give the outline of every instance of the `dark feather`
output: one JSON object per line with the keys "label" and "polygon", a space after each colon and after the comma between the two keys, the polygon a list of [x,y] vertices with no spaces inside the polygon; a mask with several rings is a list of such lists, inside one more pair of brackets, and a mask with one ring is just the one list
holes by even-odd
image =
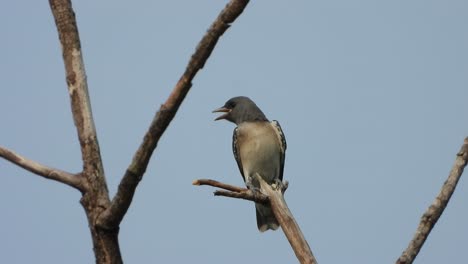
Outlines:
{"label": "dark feather", "polygon": [[280,143],[281,150],[280,161],[280,173],[279,178],[282,182],[283,178],[283,174],[285,161],[285,156],[287,145],[285,137],[280,125],[278,121],[274,120],[271,123],[275,129],[276,132],[278,136]]}
{"label": "dark feather", "polygon": [[233,136],[232,145],[233,153],[238,166],[240,172],[245,182],[245,178],[244,173],[242,168],[243,168],[240,156],[239,149],[238,151],[237,136],[238,128],[236,127],[233,132]]}

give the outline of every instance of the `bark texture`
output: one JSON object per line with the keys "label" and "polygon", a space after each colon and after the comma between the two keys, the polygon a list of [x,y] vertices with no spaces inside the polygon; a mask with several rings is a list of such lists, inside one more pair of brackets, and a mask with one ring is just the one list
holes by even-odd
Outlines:
{"label": "bark texture", "polygon": [[0,156],[13,163],[42,177],[58,181],[80,190],[82,194],[81,203],[86,213],[93,243],[96,263],[123,263],[118,242],[119,226],[130,205],[137,186],[144,174],[152,154],[156,147],[159,140],[169,125],[192,85],[192,81],[198,71],[202,68],[209,57],[221,35],[228,29],[230,25],[242,12],[248,3],[248,0],[231,0],[216,19],[198,45],[188,64],[185,71],[167,99],[156,114],[140,146],[136,152],[119,185],[117,193],[111,202],[109,194],[96,131],[92,113],[79,35],[71,0],[49,0],[50,7],[54,18],[61,46],[73,118],[76,128],[81,149],[83,168],[82,172],[73,174],[60,170],[51,168],[21,156],[10,150],[0,147]]}
{"label": "bark texture", "polygon": [[83,163],[83,170],[81,174],[83,178],[84,184],[83,195],[81,199],[81,203],[86,213],[93,243],[93,248],[96,259],[96,263],[122,263],[121,255],[118,242],[118,228],[108,229],[99,228],[96,224],[96,220],[103,210],[110,206],[110,201],[95,127],[93,118],[81,48],[80,40],[74,12],[70,0],[50,0],[49,2],[55,21],[62,49],[63,60],[65,66],[66,78],[71,104],[72,113],[80,144]]}
{"label": "bark texture", "polygon": [[117,193],[113,199],[111,204],[98,219],[99,226],[110,228],[116,227],[122,220],[130,205],[134,195],[135,191],[145,172],[152,154],[156,147],[160,138],[174,117],[181,104],[192,85],[192,81],[198,71],[202,69],[222,34],[229,28],[231,23],[242,13],[249,1],[247,0],[231,0],[224,8],[208,30],[197,46],[195,52],[191,57],[185,71],[173,89],[167,100],[160,108],[153,119],[148,130],[145,135],[142,142],[134,155],[132,162],[128,167],[118,188]]}
{"label": "bark texture", "polygon": [[289,209],[284,198],[281,186],[272,186],[268,184],[259,176],[256,178],[260,181],[261,188],[269,198],[271,208],[291,246],[296,256],[301,264],[316,264],[317,262],[300,228]]}
{"label": "bark texture", "polygon": [[466,166],[468,161],[468,137],[467,137],[458,153],[454,164],[447,179],[443,185],[439,193],[433,202],[426,211],[421,218],[419,225],[413,238],[410,242],[407,248],[398,259],[395,263],[400,264],[409,264],[413,262],[420,251],[435,224],[436,224],[446,207]]}
{"label": "bark texture", "polygon": [[[96,263],[123,263],[118,241],[119,227],[132,201],[135,191],[145,172],[151,157],[161,137],[176,114],[185,97],[192,86],[192,82],[198,71],[202,69],[219,39],[241,13],[249,2],[248,0],[231,0],[221,12],[199,43],[185,70],[167,99],[158,110],[122,178],[117,193],[112,200],[110,199],[96,131],[93,119],[79,35],[71,0],[49,0],[60,40],[73,118],[81,149],[83,168],[81,172],[75,174],[46,166],[22,156],[4,147],[0,147],[0,157],[5,159],[39,176],[66,184],[82,192],[81,203],[87,216],[92,239]],[[264,193],[253,192],[247,189],[225,184],[211,180],[196,180],[193,185],[209,185],[224,189],[215,191],[215,195],[239,198],[261,203],[269,203],[300,263],[317,263],[311,250],[284,199],[283,194],[287,186],[270,186],[259,177]],[[413,262],[435,224],[442,214],[452,195],[468,161],[468,137],[458,154],[454,165],[438,196],[422,217],[416,233],[407,248],[396,262],[400,264]]]}

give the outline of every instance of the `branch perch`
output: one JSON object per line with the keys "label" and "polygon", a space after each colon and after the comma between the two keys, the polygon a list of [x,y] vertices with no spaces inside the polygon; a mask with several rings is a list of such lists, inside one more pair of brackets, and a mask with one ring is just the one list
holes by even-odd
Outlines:
{"label": "branch perch", "polygon": [[288,186],[287,182],[278,184],[273,187],[265,182],[262,178],[257,176],[257,178],[261,186],[262,193],[212,180],[208,179],[202,179],[196,180],[192,183],[197,186],[206,185],[224,189],[226,190],[216,190],[214,193],[215,196],[222,196],[247,200],[262,203],[269,203],[274,213],[298,259],[301,264],[316,264],[317,262],[304,236],[288,207],[284,199],[283,195]]}
{"label": "branch perch", "polygon": [[214,180],[208,179],[200,179],[193,181],[193,185],[199,186],[203,185],[207,185],[223,189],[233,192],[238,192],[238,193],[250,191],[248,189],[223,183]]}
{"label": "branch perch", "polygon": [[295,220],[287,205],[283,195],[284,191],[282,184],[278,186],[272,186],[267,183],[257,174],[257,178],[260,183],[260,188],[269,198],[271,207],[273,212],[290,244],[294,251],[296,256],[301,264],[316,264],[317,262],[299,226]]}
{"label": "branch perch", "polygon": [[217,190],[215,191],[214,192],[214,196],[222,196],[226,197],[242,199],[264,204],[269,202],[269,201],[268,197],[258,192],[247,191],[245,192],[236,192],[221,190]]}
{"label": "branch perch", "polygon": [[457,154],[457,157],[447,179],[443,185],[439,193],[433,202],[423,215],[413,238],[410,242],[406,250],[402,254],[396,262],[398,264],[411,264],[418,254],[432,229],[442,214],[446,207],[466,166],[468,161],[468,137],[466,137],[460,150]]}
{"label": "branch perch", "polygon": [[229,28],[231,23],[242,13],[249,1],[247,0],[231,0],[221,12],[197,46],[195,52],[192,56],[185,71],[173,89],[165,103],[160,107],[144,137],[143,141],[134,155],[132,162],[128,167],[119,185],[117,193],[114,197],[111,204],[100,216],[98,220],[98,225],[108,228],[116,227],[121,222],[131,203],[136,189],[144,174],[152,154],[156,147],[159,140],[167,128],[174,117],[178,109],[192,85],[192,81],[199,70],[202,69],[222,34]]}
{"label": "branch perch", "polygon": [[200,179],[193,181],[193,185],[199,186],[204,185],[208,185],[226,190],[216,190],[214,193],[215,196],[222,196],[241,199],[247,200],[260,203],[265,203],[263,204],[270,202],[267,196],[263,194],[258,192],[254,192],[248,189],[219,182],[214,180],[208,179]]}
{"label": "branch perch", "polygon": [[80,175],[77,175],[56,169],[48,167],[44,165],[34,161],[26,158],[12,151],[2,147],[0,147],[0,157],[1,157],[39,176],[66,184],[79,190],[83,192],[83,188]]}

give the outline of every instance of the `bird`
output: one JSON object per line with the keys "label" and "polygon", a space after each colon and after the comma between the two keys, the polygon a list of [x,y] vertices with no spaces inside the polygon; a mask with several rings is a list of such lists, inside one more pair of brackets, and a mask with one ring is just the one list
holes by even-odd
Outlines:
{"label": "bird", "polygon": [[[271,185],[283,180],[284,163],[285,163],[286,140],[281,127],[278,121],[274,120],[270,122],[265,115],[260,109],[250,98],[243,96],[238,96],[230,99],[221,107],[213,111],[214,114],[219,112],[224,113],[217,117],[215,121],[224,119],[237,125],[233,132],[232,148],[234,156],[243,179],[248,189],[253,190],[261,191],[259,182],[255,179],[254,175],[258,175],[266,182]],[[257,226],[260,232],[264,232],[270,229],[277,231],[279,224],[270,206],[259,203],[255,203],[256,211]]]}

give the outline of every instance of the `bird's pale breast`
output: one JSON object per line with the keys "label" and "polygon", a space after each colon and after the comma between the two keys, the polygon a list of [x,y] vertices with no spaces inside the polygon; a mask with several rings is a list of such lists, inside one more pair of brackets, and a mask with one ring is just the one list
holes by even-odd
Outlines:
{"label": "bird's pale breast", "polygon": [[250,177],[256,173],[259,173],[266,181],[270,183],[275,179],[279,177],[281,157],[280,156],[281,151],[277,134],[269,122],[243,122],[238,128],[238,138],[240,154],[240,158],[242,163],[245,177]]}

